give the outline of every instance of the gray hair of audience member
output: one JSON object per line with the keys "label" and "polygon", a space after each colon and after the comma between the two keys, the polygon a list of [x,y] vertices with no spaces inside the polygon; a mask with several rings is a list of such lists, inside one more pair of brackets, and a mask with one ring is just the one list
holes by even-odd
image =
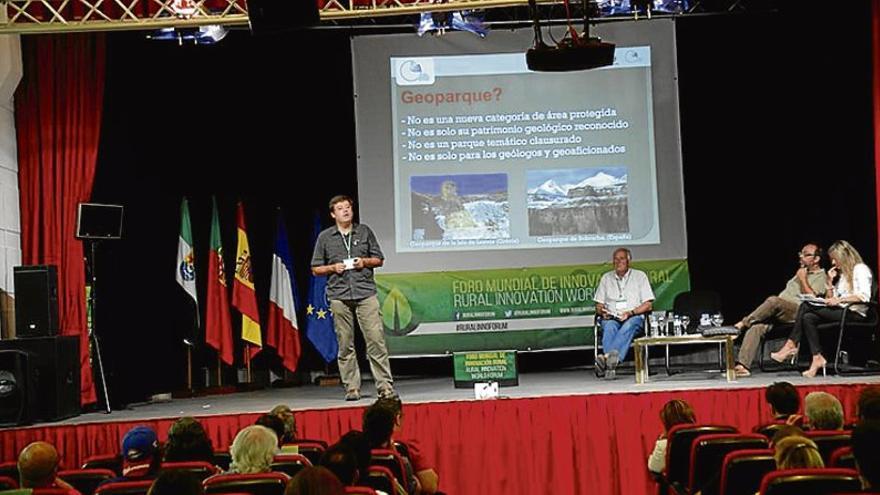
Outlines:
{"label": "gray hair of audience member", "polygon": [[230,448],[230,452],[232,460],[230,464],[230,472],[244,474],[269,472],[272,461],[278,449],[278,440],[276,435],[271,429],[258,425],[251,425],[241,430],[236,436]]}
{"label": "gray hair of audience member", "polygon": [[162,471],[153,482],[146,495],[204,495],[204,490],[202,484],[199,478],[193,473],[181,470],[170,470],[166,471]]}
{"label": "gray hair of audience member", "polygon": [[775,449],[774,458],[778,469],[817,468],[824,468],[824,463],[817,446],[813,441],[804,437],[794,436],[790,436],[781,440],[775,444]]}
{"label": "gray hair of audience member", "polygon": [[341,481],[330,471],[326,467],[307,467],[302,469],[287,485],[283,495],[344,495],[345,489]]}
{"label": "gray hair of audience member", "polygon": [[832,394],[825,392],[811,392],[804,398],[804,411],[812,430],[838,430],[842,428],[844,423],[844,417],[842,405],[838,399]]}
{"label": "gray hair of audience member", "polygon": [[279,418],[283,421],[285,429],[284,437],[282,440],[283,443],[291,442],[296,440],[297,430],[296,420],[293,412],[289,406],[281,404],[274,407],[269,413],[270,414]]}
{"label": "gray hair of audience member", "polygon": [[57,451],[53,445],[46,442],[39,441],[28,444],[20,453],[17,465],[19,471],[21,488],[38,488],[51,486],[55,479],[58,469],[59,457]]}
{"label": "gray hair of audience member", "polygon": [[880,488],[880,420],[867,420],[856,425],[852,433],[852,449],[860,475],[867,484],[866,488],[874,490]]}

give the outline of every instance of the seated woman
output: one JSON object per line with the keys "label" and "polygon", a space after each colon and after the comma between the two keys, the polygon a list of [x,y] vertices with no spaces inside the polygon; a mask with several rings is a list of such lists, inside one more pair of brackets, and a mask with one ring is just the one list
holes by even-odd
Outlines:
{"label": "seated woman", "polygon": [[[858,320],[866,318],[868,306],[860,303],[869,302],[871,295],[872,273],[855,248],[845,241],[841,240],[835,242],[827,251],[833,267],[827,271],[825,306],[821,306],[805,303],[800,306],[792,333],[781,349],[771,354],[771,358],[780,363],[796,356],[801,336],[805,335],[812,354],[812,361],[809,369],[802,376],[813,378],[820,368],[824,376],[827,361],[822,352],[817,328],[820,323],[839,321],[844,310],[849,309],[848,319]],[[834,278],[840,275],[836,285],[832,285]]]}
{"label": "seated woman", "polygon": [[776,463],[777,469],[824,468],[823,460],[815,443],[811,440],[801,436],[794,435],[783,438],[774,444],[774,458]]}
{"label": "seated woman", "polygon": [[695,415],[693,409],[686,401],[675,399],[666,403],[660,413],[660,419],[664,427],[664,431],[656,441],[654,449],[648,460],[648,469],[654,473],[661,473],[665,470],[667,442],[667,436],[670,430],[675,426],[681,424],[692,424],[696,423]]}

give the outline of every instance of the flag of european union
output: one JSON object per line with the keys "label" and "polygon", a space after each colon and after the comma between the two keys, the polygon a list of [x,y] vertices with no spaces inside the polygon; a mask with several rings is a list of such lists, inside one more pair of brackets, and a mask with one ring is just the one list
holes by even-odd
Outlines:
{"label": "flag of european union", "polygon": [[[337,358],[338,347],[333,320],[326,294],[327,277],[323,276],[317,277],[312,275],[310,280],[305,327],[306,336],[326,362],[330,362]],[[313,237],[313,245],[321,228],[320,219],[316,214],[315,219],[315,229]]]}

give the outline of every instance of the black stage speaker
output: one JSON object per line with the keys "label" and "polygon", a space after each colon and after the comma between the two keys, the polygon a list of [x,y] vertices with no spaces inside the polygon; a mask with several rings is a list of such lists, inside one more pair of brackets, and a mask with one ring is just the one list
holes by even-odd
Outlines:
{"label": "black stage speaker", "polygon": [[14,266],[15,308],[16,337],[45,337],[57,335],[58,331],[58,309],[57,274],[55,265]]}
{"label": "black stage speaker", "polygon": [[250,30],[255,35],[278,33],[294,29],[319,24],[320,16],[316,0],[246,0]]}
{"label": "black stage speaker", "polygon": [[30,422],[30,413],[36,409],[36,395],[32,384],[33,372],[29,365],[28,353],[18,350],[6,349],[8,350],[0,350],[0,427],[26,424]]}
{"label": "black stage speaker", "polygon": [[0,353],[15,351],[27,354],[27,378],[24,382],[26,387],[24,392],[28,402],[27,421],[54,421],[77,415],[80,411],[80,385],[79,336],[64,336],[5,340],[0,340]]}

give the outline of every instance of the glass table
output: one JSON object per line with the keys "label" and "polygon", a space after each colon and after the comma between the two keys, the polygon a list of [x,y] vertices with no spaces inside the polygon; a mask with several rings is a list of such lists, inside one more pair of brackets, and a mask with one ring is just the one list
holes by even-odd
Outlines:
{"label": "glass table", "polygon": [[734,341],[737,335],[722,335],[705,337],[700,334],[691,334],[693,335],[673,336],[643,337],[634,340],[633,345],[635,352],[635,376],[637,384],[647,383],[649,377],[648,360],[648,351],[650,346],[666,346],[668,351],[668,346],[677,345],[717,344],[723,346],[723,367],[721,371],[725,375],[728,382],[736,381],[736,375],[734,369]]}

